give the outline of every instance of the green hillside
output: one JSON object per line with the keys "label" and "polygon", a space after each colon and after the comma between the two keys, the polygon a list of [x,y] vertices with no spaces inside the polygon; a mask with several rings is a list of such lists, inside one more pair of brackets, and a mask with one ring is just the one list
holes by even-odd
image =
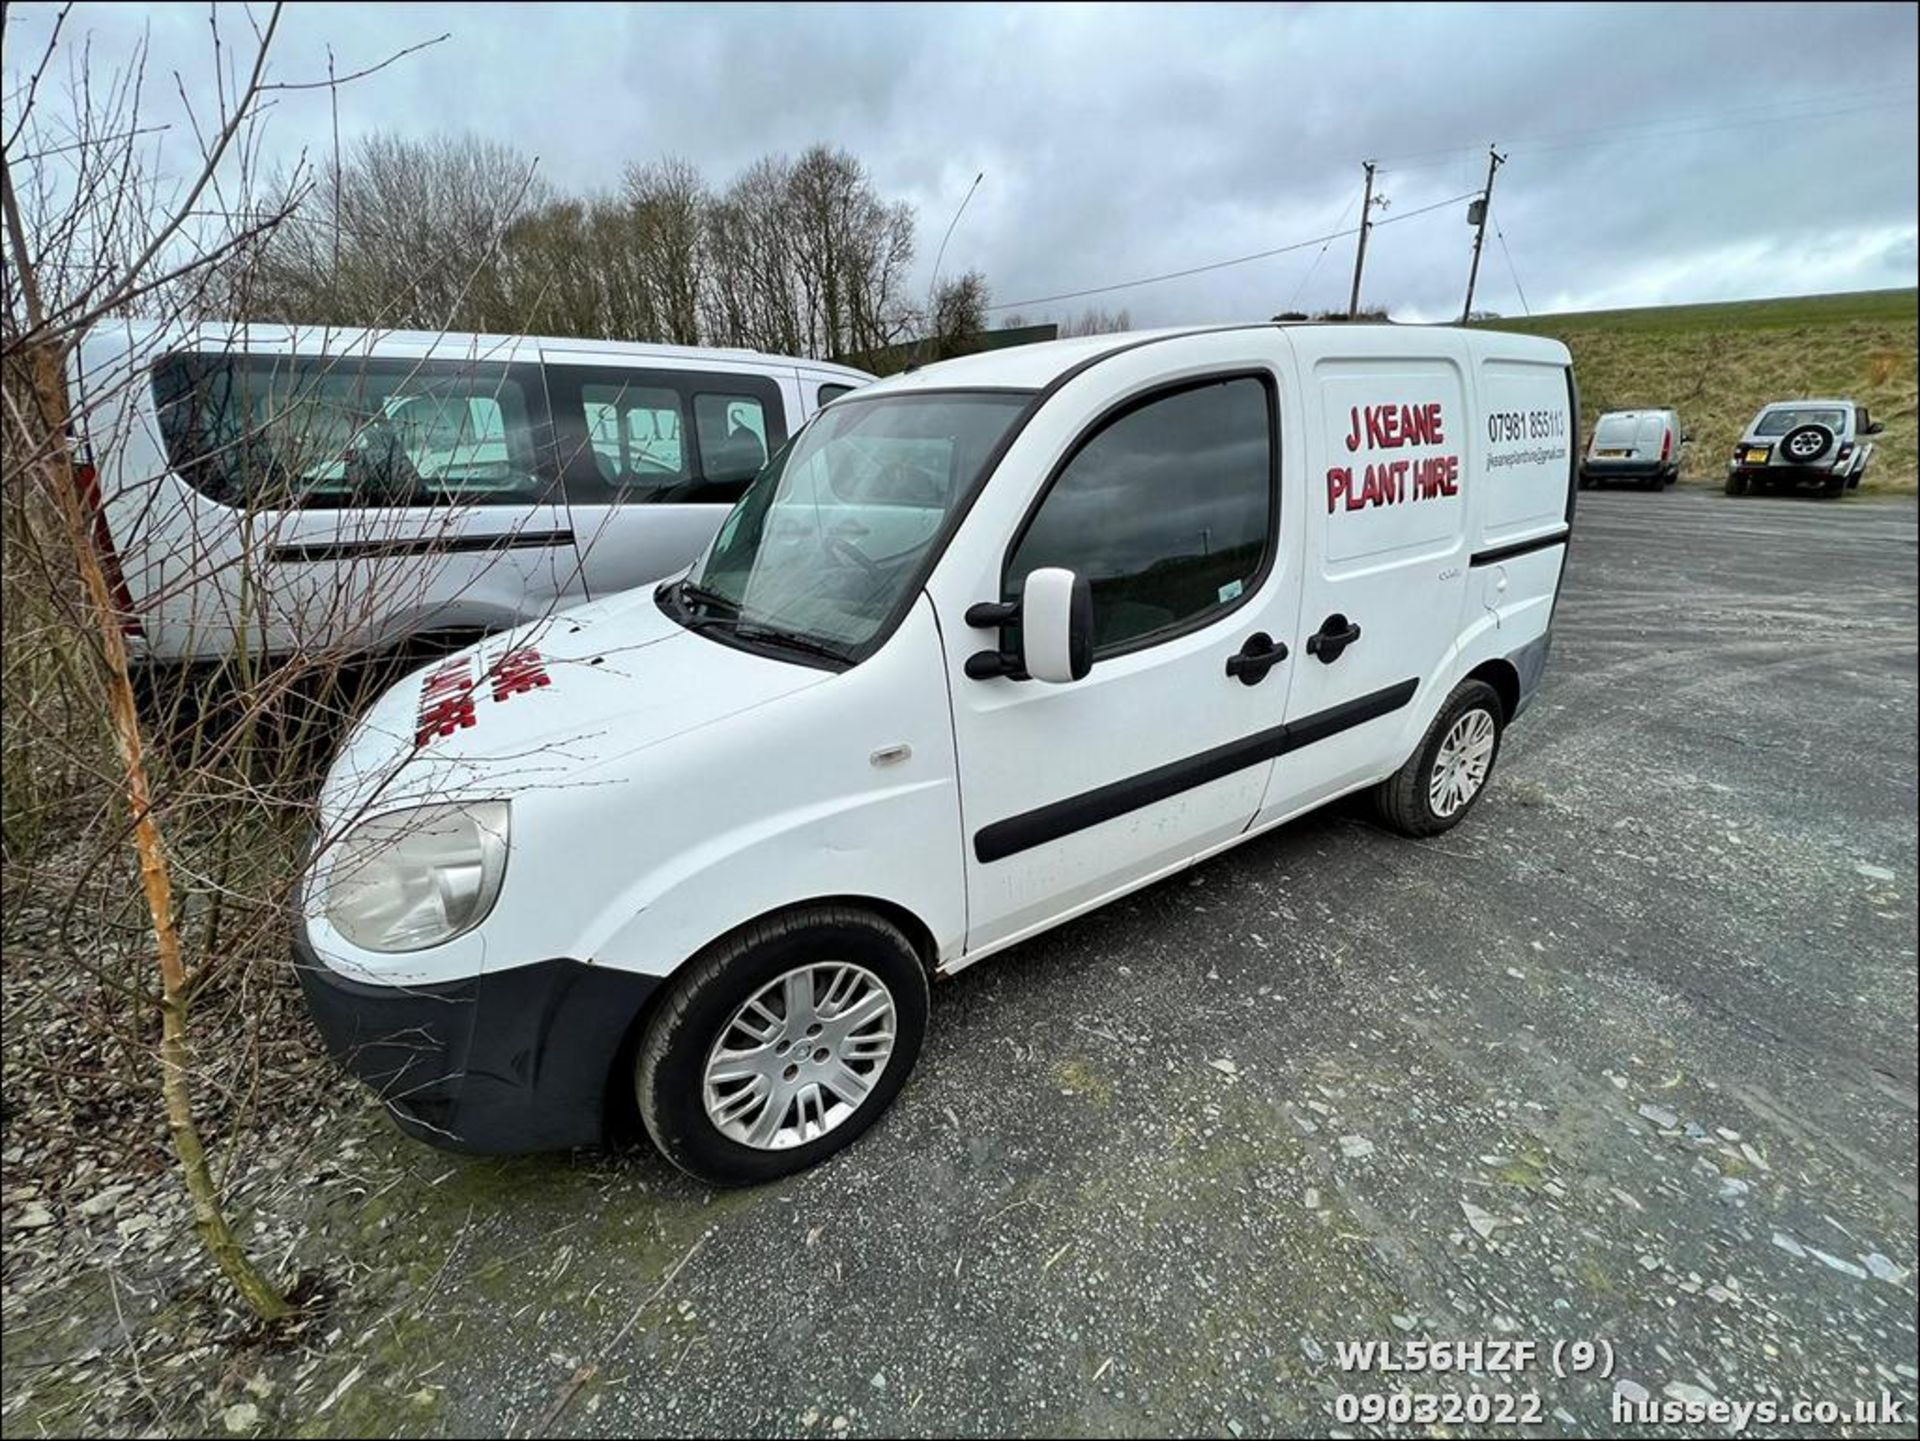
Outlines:
{"label": "green hillside", "polygon": [[1752,301],[1500,319],[1488,327],[1553,336],[1572,350],[1588,421],[1605,409],[1676,407],[1694,434],[1683,483],[1719,484],[1727,456],[1745,424],[1764,402],[1804,395],[1853,397],[1886,424],[1865,488],[1912,492],[1916,487],[1916,290],[1904,289]]}

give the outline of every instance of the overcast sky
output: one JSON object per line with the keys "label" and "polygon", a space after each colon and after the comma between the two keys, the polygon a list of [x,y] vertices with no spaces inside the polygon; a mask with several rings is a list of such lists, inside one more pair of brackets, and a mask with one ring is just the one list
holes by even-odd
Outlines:
{"label": "overcast sky", "polygon": [[[888,195],[911,202],[919,217],[918,287],[924,285],[943,231],[977,171],[986,175],[947,248],[943,271],[983,270],[997,302],[1037,319],[1095,304],[1128,309],[1137,324],[1213,321],[1345,304],[1353,259],[1352,237],[1178,279],[1049,304],[1036,299],[1267,251],[1356,223],[1363,158],[1379,160],[1384,222],[1481,187],[1489,140],[1507,152],[1492,210],[1507,249],[1490,233],[1478,304],[1504,313],[1537,312],[1916,284],[1916,9],[1910,5],[1410,6],[1199,6],[811,5],[780,6],[290,5],[275,49],[275,79],[324,79],[328,44],[345,71],[447,30],[451,38],[343,92],[342,138],[373,130],[474,132],[524,148],[552,184],[574,192],[613,187],[625,163],[680,154],[720,183],[756,156],[824,141],[856,152]],[[1363,297],[1411,320],[1458,312],[1472,240],[1463,201],[1374,230]],[[194,93],[210,74],[205,5],[81,5],[70,25],[92,33],[96,57],[117,57],[151,24],[154,72],[178,69]],[[267,136],[272,152],[323,154],[332,142],[323,93],[281,95]],[[44,35],[53,7],[17,5],[7,25],[10,72]]]}

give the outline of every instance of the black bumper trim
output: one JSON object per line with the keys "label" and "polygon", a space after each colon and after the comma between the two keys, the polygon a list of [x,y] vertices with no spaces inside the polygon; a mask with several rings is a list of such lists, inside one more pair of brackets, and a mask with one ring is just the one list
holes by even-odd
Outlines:
{"label": "black bumper trim", "polygon": [[321,963],[303,932],[296,930],[292,955],[309,1010],[331,1054],[374,1090],[406,1133],[443,1148],[478,1154],[505,1154],[599,1145],[607,1138],[613,1070],[629,1031],[661,979],[565,959],[541,961],[447,984],[401,987],[357,982]]}
{"label": "black bumper trim", "polygon": [[1589,481],[1645,479],[1677,471],[1678,465],[1674,462],[1636,460],[1618,461],[1596,460],[1581,462],[1581,476]]}

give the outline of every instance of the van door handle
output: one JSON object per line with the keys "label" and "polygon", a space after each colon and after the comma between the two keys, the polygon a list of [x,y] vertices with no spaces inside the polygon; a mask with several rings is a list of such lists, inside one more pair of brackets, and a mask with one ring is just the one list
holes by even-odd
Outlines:
{"label": "van door handle", "polygon": [[1350,623],[1344,615],[1336,612],[1325,619],[1319,631],[1307,639],[1306,650],[1325,664],[1331,664],[1338,659],[1345,649],[1360,639],[1362,631],[1358,623]]}
{"label": "van door handle", "polygon": [[1285,643],[1276,643],[1266,632],[1257,632],[1248,638],[1240,651],[1227,659],[1225,668],[1227,676],[1239,679],[1244,685],[1251,686],[1259,683],[1273,666],[1285,660],[1289,653]]}

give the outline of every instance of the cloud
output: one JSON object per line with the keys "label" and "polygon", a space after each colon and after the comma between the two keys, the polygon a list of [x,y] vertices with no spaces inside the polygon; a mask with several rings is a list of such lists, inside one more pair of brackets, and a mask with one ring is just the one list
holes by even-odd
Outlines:
{"label": "cloud", "polygon": [[[759,154],[826,141],[857,152],[884,187],[919,211],[922,285],[940,235],[977,171],[987,175],[948,247],[946,268],[984,270],[1000,304],[1205,264],[1344,228],[1357,212],[1361,159],[1378,158],[1386,208],[1370,245],[1365,297],[1412,319],[1458,312],[1471,240],[1462,202],[1402,221],[1411,210],[1479,188],[1489,140],[1506,150],[1495,200],[1479,304],[1513,313],[1522,285],[1536,310],[1914,284],[1916,12],[1911,6],[1037,6],[291,6],[274,64],[280,79],[323,77],[329,44],[346,70],[451,27],[451,39],[345,91],[339,104],[342,133],[475,131],[537,155],[549,180],[572,191],[614,186],[625,164],[677,153],[721,181]],[[1354,246],[1346,240],[1097,298],[1144,324],[1209,321],[1345,303]],[[100,55],[120,53],[151,23],[156,74],[178,68],[193,95],[209,78],[203,6],[78,7]],[[282,96],[268,138],[275,154],[325,153],[332,124],[324,94]],[[9,65],[50,22],[51,6],[12,7]],[[1078,309],[1069,302],[1026,306],[1029,316]]]}

